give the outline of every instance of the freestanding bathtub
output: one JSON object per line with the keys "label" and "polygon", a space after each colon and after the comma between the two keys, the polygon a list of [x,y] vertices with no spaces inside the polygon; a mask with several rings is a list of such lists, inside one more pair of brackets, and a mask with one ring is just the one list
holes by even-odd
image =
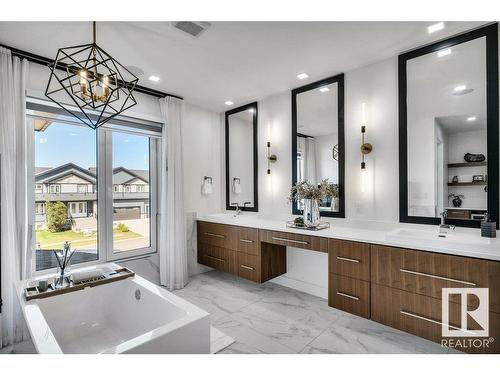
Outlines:
{"label": "freestanding bathtub", "polygon": [[[146,354],[163,353],[210,353],[210,326],[208,313],[137,275],[135,277],[48,298],[25,301],[23,290],[28,281],[20,282],[17,287],[17,294],[35,347],[40,354],[83,353],[142,353]],[[118,268],[114,263],[104,265],[108,270]]]}

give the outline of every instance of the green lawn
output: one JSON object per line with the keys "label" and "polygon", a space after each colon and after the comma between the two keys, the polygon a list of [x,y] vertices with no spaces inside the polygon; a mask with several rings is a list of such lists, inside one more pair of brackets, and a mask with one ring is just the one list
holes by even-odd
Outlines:
{"label": "green lawn", "polygon": [[[65,241],[71,242],[70,243],[73,248],[83,247],[96,244],[97,240],[97,236],[96,231],[89,235],[85,235],[81,232],[76,232],[71,230],[60,232],[51,232],[47,230],[36,230],[36,242],[40,244],[40,248],[44,250],[62,249]],[[114,241],[137,238],[141,238],[141,235],[132,231],[124,232],[114,229]]]}

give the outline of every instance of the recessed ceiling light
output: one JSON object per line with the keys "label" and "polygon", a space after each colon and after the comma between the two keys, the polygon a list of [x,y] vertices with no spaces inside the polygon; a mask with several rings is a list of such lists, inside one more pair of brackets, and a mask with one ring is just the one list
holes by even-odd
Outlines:
{"label": "recessed ceiling light", "polygon": [[330,91],[331,90],[327,87],[326,86],[322,87],[318,90],[323,93],[326,92]]}
{"label": "recessed ceiling light", "polygon": [[470,117],[469,118],[468,116],[467,121],[471,122],[476,120],[477,119],[476,116],[472,116]]}
{"label": "recessed ceiling light", "polygon": [[444,22],[441,22],[434,24],[427,27],[428,33],[430,34],[440,30],[444,29]]}
{"label": "recessed ceiling light", "polygon": [[456,86],[454,89],[454,91],[455,93],[464,91],[468,88],[467,87],[466,85],[458,85],[460,86]]}
{"label": "recessed ceiling light", "polygon": [[149,78],[150,81],[155,82],[159,82],[160,80],[161,79],[157,76],[151,75]]}
{"label": "recessed ceiling light", "polygon": [[301,80],[305,79],[309,77],[307,73],[301,73],[296,76],[299,80]]}
{"label": "recessed ceiling light", "polygon": [[451,54],[451,49],[449,48],[447,49],[441,50],[437,52],[437,56],[440,57],[446,56]]}
{"label": "recessed ceiling light", "polygon": [[229,101],[225,101],[224,105],[225,103],[225,105],[230,106],[234,104],[233,102],[228,100]]}

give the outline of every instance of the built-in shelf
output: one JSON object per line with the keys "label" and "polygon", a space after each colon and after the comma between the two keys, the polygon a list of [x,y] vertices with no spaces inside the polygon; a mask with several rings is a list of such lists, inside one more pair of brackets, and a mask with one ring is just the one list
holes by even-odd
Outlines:
{"label": "built-in shelf", "polygon": [[481,162],[473,162],[455,163],[450,163],[448,164],[448,168],[452,168],[471,167],[486,166],[487,164],[486,160]]}
{"label": "built-in shelf", "polygon": [[448,183],[448,186],[476,186],[474,185],[482,186],[487,185],[487,182],[460,182],[456,183]]}

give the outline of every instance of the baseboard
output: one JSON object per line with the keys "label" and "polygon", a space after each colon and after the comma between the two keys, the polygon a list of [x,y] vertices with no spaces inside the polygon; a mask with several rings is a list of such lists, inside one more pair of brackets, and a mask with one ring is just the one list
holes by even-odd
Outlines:
{"label": "baseboard", "polygon": [[304,281],[291,278],[284,275],[282,275],[275,278],[270,281],[271,282],[303,292],[309,294],[313,295],[326,300],[328,299],[328,288],[318,285],[310,283]]}

